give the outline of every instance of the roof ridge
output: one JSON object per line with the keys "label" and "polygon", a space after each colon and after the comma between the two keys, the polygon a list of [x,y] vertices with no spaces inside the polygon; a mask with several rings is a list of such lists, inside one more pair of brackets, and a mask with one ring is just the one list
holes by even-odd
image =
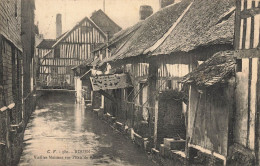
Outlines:
{"label": "roof ridge", "polygon": [[166,39],[171,33],[178,24],[182,19],[184,16],[188,11],[193,3],[192,1],[189,5],[183,12],[179,17],[169,29],[161,38],[150,47],[146,49],[143,53],[144,54],[148,54],[146,53],[152,52],[158,48]]}
{"label": "roof ridge", "polygon": [[110,18],[102,9],[98,9],[100,10],[93,12],[91,16],[90,15],[90,19],[94,22],[91,17],[92,17],[94,13],[101,12],[103,15],[104,13],[104,17],[105,16],[113,23],[119,28],[122,29],[122,27],[121,27]]}
{"label": "roof ridge", "polygon": [[83,21],[86,20],[90,21],[98,30],[102,32],[105,37],[106,35],[99,26],[96,25],[94,21],[90,19],[86,16],[86,17],[83,18],[80,22],[76,23],[76,25],[61,37],[52,47],[53,48],[69,34],[79,26],[80,26],[80,23],[81,25]]}

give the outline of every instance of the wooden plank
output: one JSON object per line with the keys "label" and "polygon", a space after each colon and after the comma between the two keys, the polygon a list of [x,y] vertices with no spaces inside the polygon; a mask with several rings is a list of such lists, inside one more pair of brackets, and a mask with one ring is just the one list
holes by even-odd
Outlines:
{"label": "wooden plank", "polygon": [[[258,35],[259,33],[258,38],[258,48],[260,48],[260,23],[258,22],[258,27],[259,25],[258,30]],[[258,14],[257,18],[258,16],[258,20],[259,22],[260,17]],[[260,7],[260,3],[259,1],[259,5]]]}
{"label": "wooden plank", "polygon": [[242,49],[245,49],[246,43],[246,37],[247,23],[247,19],[243,19],[243,28],[242,41]]}
{"label": "wooden plank", "polygon": [[[245,19],[247,18],[243,19],[243,27],[242,42],[242,49],[245,49],[246,43],[246,39],[247,25],[247,19]],[[244,10],[246,10],[247,6],[247,0],[244,0]]]}
{"label": "wooden plank", "polygon": [[79,45],[75,45],[77,46],[77,50],[76,53],[79,60],[81,60],[81,57],[79,53]]}
{"label": "wooden plank", "polygon": [[257,98],[257,93],[256,95],[257,87],[257,80],[258,62],[258,58],[253,58],[252,61],[252,68],[251,85],[251,90],[250,109],[250,123],[249,140],[249,145],[250,149],[254,149],[255,147],[255,137],[256,121],[256,112],[257,106],[256,108],[257,102],[256,104]]}
{"label": "wooden plank", "polygon": [[[250,40],[250,48],[254,48],[254,28],[255,24],[254,17],[253,15],[251,18],[251,25]],[[255,1],[252,1],[252,6],[254,9],[255,5]]]}
{"label": "wooden plank", "polygon": [[100,91],[96,91],[111,101],[115,104],[117,104],[117,102],[116,98],[115,98],[111,95],[102,90],[98,90]]}
{"label": "wooden plank", "polygon": [[250,120],[251,108],[250,110],[251,106],[251,87],[252,71],[252,58],[250,58],[249,61],[249,69],[248,78],[249,76],[248,81],[248,114],[247,129],[247,147],[249,147],[249,143],[251,142],[249,142],[250,130]]}
{"label": "wooden plank", "polygon": [[80,43],[78,41],[78,36],[79,38],[78,34],[78,30],[77,27],[74,31],[74,42]]}
{"label": "wooden plank", "polygon": [[251,58],[260,57],[260,49],[258,48],[254,49],[240,50],[235,51],[234,55],[236,56],[234,57],[241,58]]}
{"label": "wooden plank", "polygon": [[83,39],[82,30],[80,26],[79,30],[80,38],[80,42],[83,43]]}
{"label": "wooden plank", "polygon": [[259,59],[258,57],[258,62],[257,66],[258,65],[257,75],[256,92],[256,96],[257,94],[256,99],[257,99],[256,104],[257,104],[256,107],[256,118],[255,122],[256,124],[255,128],[256,126],[255,133],[255,145],[256,161],[256,165],[259,165],[259,161],[260,157],[259,151],[260,139],[259,140],[260,132],[260,125],[259,121],[260,117],[259,119],[260,113],[260,66]]}
{"label": "wooden plank", "polygon": [[243,10],[245,11],[241,11],[241,19],[244,19],[252,17],[256,15],[260,14],[260,8],[258,7],[254,7],[254,8]]}

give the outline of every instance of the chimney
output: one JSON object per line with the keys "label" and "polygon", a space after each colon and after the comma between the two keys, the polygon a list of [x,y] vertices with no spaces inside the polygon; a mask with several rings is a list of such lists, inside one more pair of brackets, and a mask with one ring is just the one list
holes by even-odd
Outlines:
{"label": "chimney", "polygon": [[60,37],[62,33],[62,15],[61,14],[57,14],[56,17],[56,38]]}
{"label": "chimney", "polygon": [[140,20],[144,20],[148,17],[153,14],[153,10],[151,6],[147,5],[143,5],[141,6],[140,7],[139,13],[140,19]]}
{"label": "chimney", "polygon": [[174,0],[159,0],[160,6],[160,8],[163,8],[174,3],[176,1]]}

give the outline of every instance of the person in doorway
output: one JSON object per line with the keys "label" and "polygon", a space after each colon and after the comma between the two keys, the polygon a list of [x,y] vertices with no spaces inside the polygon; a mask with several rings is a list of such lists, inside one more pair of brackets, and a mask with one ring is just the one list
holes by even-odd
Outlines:
{"label": "person in doorway", "polygon": [[47,86],[50,86],[51,82],[51,75],[49,73],[47,76]]}

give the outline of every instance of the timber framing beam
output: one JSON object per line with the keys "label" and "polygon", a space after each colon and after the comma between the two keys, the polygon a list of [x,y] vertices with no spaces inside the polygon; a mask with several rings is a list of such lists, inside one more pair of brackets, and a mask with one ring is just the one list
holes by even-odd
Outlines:
{"label": "timber framing beam", "polygon": [[98,92],[102,95],[109,99],[110,100],[114,103],[117,103],[117,100],[112,96],[103,90],[98,90],[100,91],[96,91]]}
{"label": "timber framing beam", "polygon": [[91,45],[102,44],[104,43],[98,43],[84,42],[69,42],[64,41],[60,42],[60,44],[67,45],[71,44],[74,45],[72,44],[86,45]]}
{"label": "timber framing beam", "polygon": [[[0,86],[3,86],[3,62],[2,47],[2,42],[3,38],[1,34],[0,35]],[[0,95],[1,93],[2,95],[1,91],[3,91],[3,89],[0,89]]]}
{"label": "timber framing beam", "polygon": [[235,57],[240,58],[259,58],[260,56],[260,48],[255,48],[257,49],[251,49],[241,50],[237,50],[235,53]]}
{"label": "timber framing beam", "polygon": [[253,17],[258,14],[260,14],[260,7],[256,7],[251,9],[247,9],[243,11],[241,11],[240,17],[241,15],[241,19],[250,18],[248,17]]}

